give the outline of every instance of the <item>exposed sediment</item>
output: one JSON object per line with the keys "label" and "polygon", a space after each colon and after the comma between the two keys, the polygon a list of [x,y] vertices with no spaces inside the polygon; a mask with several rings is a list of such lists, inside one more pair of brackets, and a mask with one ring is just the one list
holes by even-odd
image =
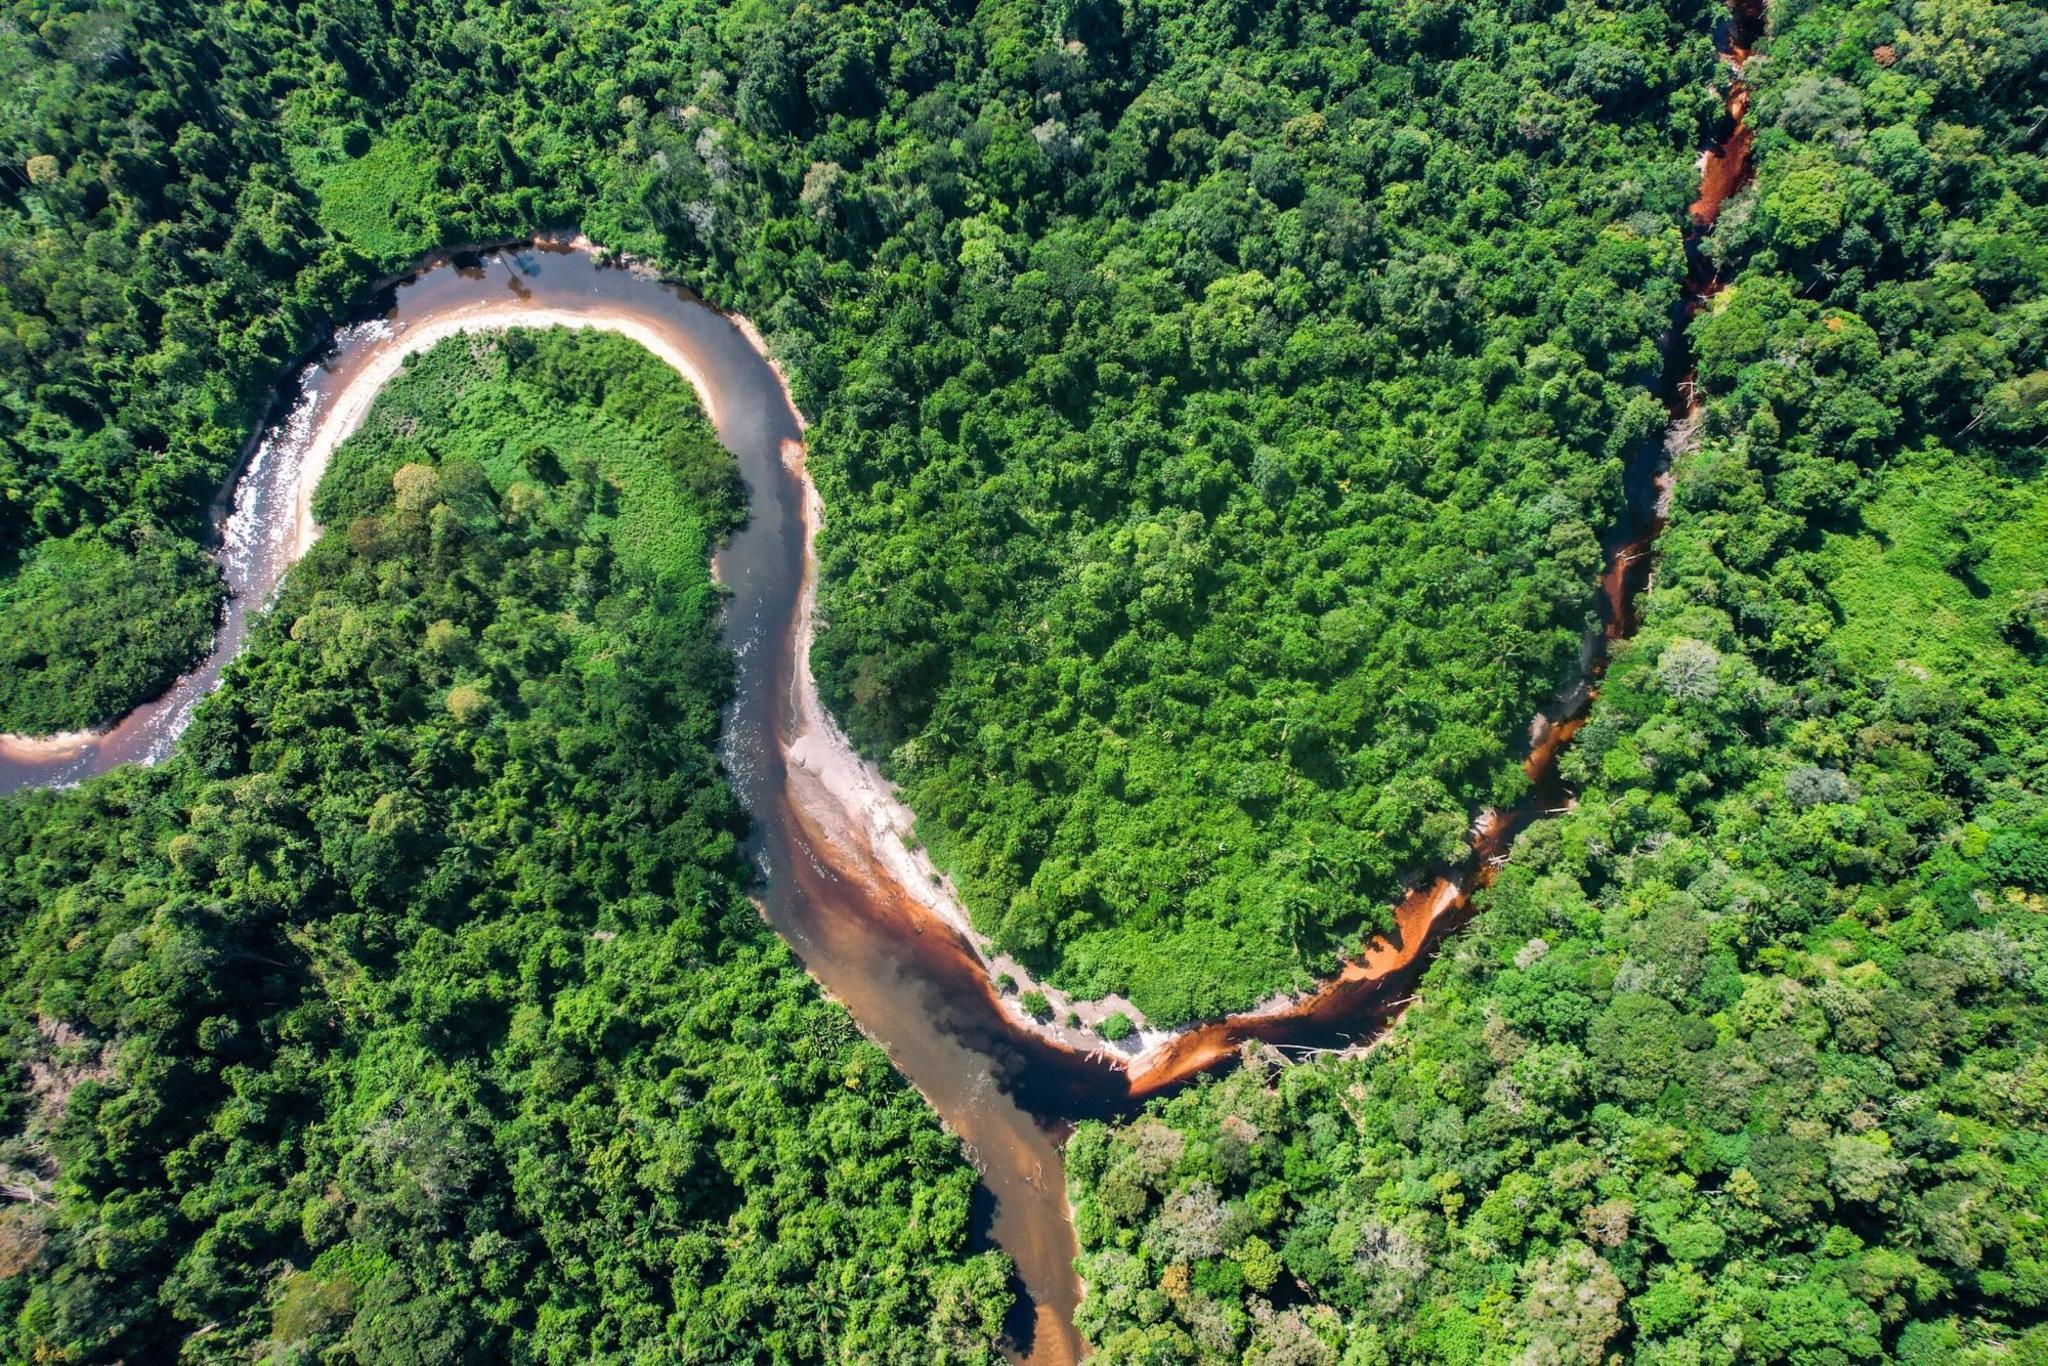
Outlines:
{"label": "exposed sediment", "polygon": [[[690,381],[749,480],[753,519],[718,555],[721,580],[733,591],[727,633],[742,666],[724,753],[735,785],[757,825],[752,846],[764,875],[761,909],[828,992],[847,1006],[969,1146],[989,1192],[980,1227],[1017,1262],[1026,1294],[1011,1328],[1021,1358],[1058,1366],[1084,1352],[1071,1319],[1080,1291],[1055,1138],[1067,1119],[1120,1113],[1227,1060],[1253,1040],[1285,1049],[1349,1049],[1380,1035],[1439,943],[1471,914],[1472,894],[1491,880],[1520,828],[1571,800],[1558,781],[1557,759],[1593,704],[1610,645],[1633,634],[1668,501],[1668,450],[1690,434],[1698,412],[1681,330],[1674,343],[1671,436],[1632,461],[1628,513],[1609,539],[1599,595],[1603,628],[1588,644],[1579,674],[1532,724],[1528,796],[1509,810],[1481,812],[1464,859],[1414,888],[1393,910],[1393,926],[1312,993],[1179,1031],[1145,1031],[1133,1056],[1109,1050],[1086,1032],[1036,1023],[994,987],[994,972],[1026,976],[1012,961],[985,953],[959,898],[915,842],[913,818],[878,768],[858,755],[820,702],[808,658],[816,621],[815,542],[825,511],[804,467],[801,420],[778,373],[779,404],[758,373],[771,366],[760,337],[741,319],[716,319],[744,339],[741,357],[697,315],[715,316],[656,281],[606,282],[582,250],[571,283],[545,283],[541,269],[509,265],[509,295],[488,296],[479,264],[422,273],[417,317],[373,321],[332,359],[276,430],[290,439],[258,448],[237,488],[222,555],[250,557],[230,578],[239,595],[213,653],[167,695],[106,731],[40,738],[0,736],[0,790],[71,781],[122,762],[160,757],[240,645],[247,608],[267,600],[281,572],[314,542],[311,495],[331,453],[359,424],[404,357],[458,332],[555,325],[604,328],[636,340]],[[1741,67],[1762,26],[1761,0],[1739,0],[1717,41],[1734,71],[1723,129],[1706,154],[1689,232],[1688,314],[1721,288],[1699,245],[1728,198],[1747,183],[1750,144]],[[1094,1019],[1126,1003],[1104,1000],[1086,1013]],[[546,247],[557,256],[589,244]]]}

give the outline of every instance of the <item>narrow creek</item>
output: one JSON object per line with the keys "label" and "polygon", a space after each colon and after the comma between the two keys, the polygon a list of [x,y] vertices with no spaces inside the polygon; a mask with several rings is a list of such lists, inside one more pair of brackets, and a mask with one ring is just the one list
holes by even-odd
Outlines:
{"label": "narrow creek", "polygon": [[1728,199],[1750,183],[1752,131],[1746,119],[1750,95],[1742,71],[1764,30],[1766,0],[1730,0],[1727,16],[1715,25],[1713,39],[1720,58],[1732,71],[1720,126],[1700,158],[1700,188],[1683,230],[1687,272],[1673,317],[1660,389],[1672,422],[1664,434],[1633,451],[1624,472],[1624,515],[1603,539],[1605,563],[1599,586],[1600,631],[1587,641],[1580,675],[1533,721],[1524,769],[1530,781],[1526,795],[1512,807],[1480,813],[1464,860],[1412,889],[1395,908],[1395,927],[1311,995],[1280,1010],[1237,1015],[1186,1031],[1138,1062],[1131,1089],[1139,1098],[1167,1091],[1231,1056],[1246,1042],[1258,1041],[1293,1050],[1338,1050],[1371,1040],[1394,1018],[1438,945],[1470,919],[1473,894],[1491,882],[1521,829],[1572,800],[1558,773],[1559,757],[1590,711],[1613,646],[1638,631],[1640,598],[1650,581],[1655,543],[1665,526],[1671,457],[1692,434],[1699,410],[1694,363],[1684,324],[1725,286],[1702,247]]}
{"label": "narrow creek", "polygon": [[[1241,1015],[1186,1030],[1132,1060],[1073,1050],[1031,1030],[996,993],[977,951],[904,884],[867,822],[837,809],[805,756],[838,743],[816,705],[806,661],[818,506],[802,467],[803,424],[752,332],[679,289],[636,271],[607,267],[582,246],[541,243],[435,263],[397,285],[347,327],[281,391],[278,417],[255,444],[222,521],[220,558],[232,595],[212,653],[167,693],[101,733],[36,740],[0,736],[0,792],[74,782],[122,763],[161,760],[243,641],[249,623],[313,535],[307,501],[330,452],[356,425],[404,356],[454,332],[515,326],[588,326],[621,332],[646,345],[692,381],[748,484],[751,517],[714,560],[729,595],[725,632],[740,664],[722,750],[735,788],[750,814],[761,910],[827,992],[845,1005],[967,1145],[982,1176],[976,1236],[1005,1250],[1018,1266],[1020,1302],[1008,1326],[1018,1360],[1060,1366],[1087,1353],[1072,1323],[1080,1293],[1059,1146],[1074,1119],[1118,1115],[1232,1058],[1247,1041],[1297,1049],[1344,1048],[1372,1039],[1394,1016],[1437,945],[1470,917],[1472,892],[1489,882],[1517,833],[1539,815],[1567,802],[1555,761],[1590,707],[1612,643],[1631,635],[1663,518],[1667,450],[1655,442],[1629,462],[1627,513],[1609,538],[1600,596],[1603,630],[1589,643],[1583,677],[1532,725],[1528,797],[1509,810],[1482,813],[1466,860],[1413,890],[1396,908],[1396,927],[1311,996],[1273,1011]],[[1700,197],[1692,208],[1683,314],[1697,310],[1722,284],[1699,248],[1725,200],[1747,183],[1749,140],[1741,65],[1762,30],[1762,0],[1736,0],[1715,41],[1734,71],[1723,129],[1703,158]],[[1681,316],[1666,380],[1674,442],[1689,432],[1696,411]]]}

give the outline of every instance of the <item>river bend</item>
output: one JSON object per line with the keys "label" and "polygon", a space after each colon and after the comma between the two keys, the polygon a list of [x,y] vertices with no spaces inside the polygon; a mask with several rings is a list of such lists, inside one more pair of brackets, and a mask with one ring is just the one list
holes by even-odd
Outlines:
{"label": "river bend", "polygon": [[1104,1098],[1126,1094],[1123,1073],[1030,1036],[995,997],[973,949],[902,886],[861,814],[834,810],[834,778],[864,775],[817,703],[806,663],[818,503],[803,472],[802,420],[751,330],[646,273],[603,265],[587,247],[545,243],[433,264],[395,287],[348,326],[280,392],[277,419],[257,438],[220,526],[220,561],[231,595],[211,653],[168,692],[101,733],[0,741],[0,792],[75,782],[120,764],[162,760],[244,641],[252,614],[269,603],[284,573],[317,536],[309,500],[333,450],[354,430],[404,358],[454,333],[520,326],[600,327],[637,341],[688,378],[748,485],[749,520],[715,555],[714,572],[728,593],[723,632],[738,661],[737,688],[721,741],[726,770],[751,819],[750,851],[761,874],[755,893],[764,914],[829,994],[844,1004],[964,1141],[982,1177],[976,1236],[1002,1247],[1017,1264],[1023,1294],[1009,1329],[1021,1357],[1057,1365],[1082,1354],[1072,1322],[1079,1291],[1058,1150],[1059,1122],[1031,1116],[1099,1111]]}
{"label": "river bend", "polygon": [[[122,763],[162,760],[242,644],[249,622],[316,534],[309,499],[333,449],[353,431],[404,358],[453,333],[521,326],[594,327],[627,335],[690,381],[747,483],[750,519],[715,555],[714,571],[728,593],[724,631],[739,668],[722,741],[723,762],[751,821],[749,848],[761,876],[755,892],[763,914],[829,994],[846,1006],[965,1143],[982,1179],[975,1229],[1017,1263],[1020,1297],[1008,1329],[1018,1359],[1059,1366],[1086,1353],[1072,1322],[1080,1295],[1058,1143],[1074,1118],[1117,1115],[1231,1057],[1247,1042],[1320,1050],[1374,1038],[1398,1010],[1436,945],[1470,914],[1471,892],[1489,880],[1520,827],[1564,800],[1555,761],[1590,707],[1610,643],[1632,635],[1663,512],[1665,445],[1651,441],[1629,461],[1627,515],[1610,533],[1599,598],[1604,629],[1589,638],[1581,674],[1531,726],[1530,796],[1511,810],[1480,813],[1466,859],[1422,883],[1396,908],[1395,927],[1310,997],[1171,1034],[1132,1059],[1075,1050],[1037,1032],[994,990],[982,958],[940,906],[896,834],[907,819],[880,778],[854,755],[818,701],[808,662],[820,503],[803,467],[803,421],[752,329],[644,272],[604,265],[586,244],[543,243],[433,263],[386,292],[280,391],[278,418],[259,435],[222,518],[220,560],[231,595],[211,653],[167,693],[102,732],[35,739],[0,735],[0,792],[75,782]],[[1695,408],[1682,322],[1722,285],[1697,248],[1727,197],[1747,184],[1749,141],[1741,66],[1762,29],[1761,0],[1736,0],[1715,41],[1736,72],[1723,125],[1707,153],[1686,239],[1692,264],[1666,376],[1675,443],[1690,434]]]}

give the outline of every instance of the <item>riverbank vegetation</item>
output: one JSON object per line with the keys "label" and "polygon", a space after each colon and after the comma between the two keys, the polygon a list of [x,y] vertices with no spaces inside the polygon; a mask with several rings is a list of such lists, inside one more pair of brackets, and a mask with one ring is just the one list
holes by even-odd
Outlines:
{"label": "riverbank vegetation", "polygon": [[[465,11],[320,2],[290,8],[62,9],[17,27],[21,89],[0,142],[24,174],[0,182],[9,373],[40,378],[13,392],[4,540],[25,550],[18,581],[52,575],[71,536],[143,565],[142,538],[190,538],[281,360],[365,279],[433,246],[567,224],[675,267],[763,322],[814,416],[811,463],[826,498],[820,685],[856,739],[898,779],[983,931],[1061,989],[1125,993],[1156,1023],[1214,1013],[1304,982],[1376,924],[1401,879],[1457,847],[1473,809],[1514,795],[1518,731],[1575,660],[1624,450],[1656,433],[1657,342],[1684,271],[1678,231],[1713,65],[1703,9],[1392,5],[979,7],[969,21],[916,6],[481,6]],[[113,638],[69,595],[0,594],[0,636],[53,640],[100,686],[60,692],[0,684],[0,727],[84,723],[153,686],[200,618],[162,605]]]}
{"label": "riverbank vegetation", "polygon": [[1731,285],[1691,327],[1707,408],[1683,458],[1644,632],[1621,650],[1565,766],[1578,805],[1527,830],[1469,930],[1446,946],[1392,1037],[1364,1060],[1280,1067],[1261,1059],[1118,1128],[1084,1125],[1068,1150],[1088,1293],[1082,1323],[1106,1361],[1287,1361],[2004,1362],[2048,1355],[2048,635],[2048,490],[2041,478],[2048,423],[2048,163],[2042,155],[2048,20],[2035,5],[1893,6],[1850,0],[1771,9],[1772,29],[1751,66],[1758,183],[1728,207],[1707,248]]}
{"label": "riverbank vegetation", "polygon": [[339,453],[315,505],[326,528],[168,763],[0,804],[0,1041],[6,1084],[0,1107],[0,1354],[11,1360],[598,1360],[983,1360],[1011,1298],[1001,1256],[966,1252],[973,1168],[883,1054],[816,991],[746,898],[739,812],[716,767],[715,743],[733,664],[717,638],[707,547],[742,515],[738,475],[679,376],[617,337],[561,332],[454,338],[412,361]]}
{"label": "riverbank vegetation", "polygon": [[[1306,982],[1382,924],[1404,878],[1461,849],[1473,810],[1521,791],[1518,745],[1530,717],[1579,656],[1604,527],[1619,516],[1622,456],[1661,428],[1656,340],[1684,272],[1678,225],[1691,174],[1682,139],[1704,63],[1665,13],[1561,10],[1527,22],[1483,5],[1421,18],[1403,6],[1229,12],[1228,42],[1197,16],[1148,10],[1133,70],[1093,34],[1039,64],[1029,147],[985,111],[983,164],[1013,156],[1010,186],[932,245],[915,218],[882,247],[903,257],[879,295],[834,302],[830,392],[813,432],[828,513],[820,684],[858,742],[886,754],[937,860],[959,883],[977,924],[1054,984],[1080,994],[1123,993],[1156,1025],[1218,1014]],[[865,313],[882,329],[873,340],[837,324]]]}
{"label": "riverbank vegetation", "polygon": [[[672,267],[762,322],[793,373],[827,506],[820,682],[857,741],[888,764],[984,931],[1064,989],[1124,992],[1157,1022],[1222,1010],[1300,981],[1372,924],[1401,875],[1458,846],[1473,810],[1516,793],[1515,734],[1575,654],[1624,450],[1661,432],[1656,344],[1685,269],[1677,230],[1721,102],[1706,0],[1608,10],[1561,4],[640,4],[59,4],[0,15],[0,730],[92,723],[163,684],[208,628],[217,592],[196,558],[204,511],[285,362],[365,283],[431,247],[569,225]],[[1071,1146],[1088,1331],[1106,1360],[2005,1361],[2044,1353],[2043,993],[2048,991],[2048,505],[2042,493],[2048,26],[2037,3],[1787,0],[1750,68],[1758,173],[1705,248],[1731,286],[1688,331],[1705,397],[1640,638],[1621,651],[1567,767],[1578,806],[1533,828],[1390,1042],[1365,1060],[1243,1069]],[[0,1285],[15,1350],[112,1357],[470,1344],[580,1359],[661,1335],[686,1355],[955,1355],[987,1344],[1003,1300],[998,1263],[961,1252],[968,1176],[953,1145],[750,916],[710,739],[728,667],[709,637],[700,548],[733,514],[728,475],[645,366],[557,342],[436,354],[404,392],[432,423],[367,430],[322,498],[330,534],[172,764],[9,806],[0,835],[11,1091]],[[630,522],[660,489],[696,515]]]}

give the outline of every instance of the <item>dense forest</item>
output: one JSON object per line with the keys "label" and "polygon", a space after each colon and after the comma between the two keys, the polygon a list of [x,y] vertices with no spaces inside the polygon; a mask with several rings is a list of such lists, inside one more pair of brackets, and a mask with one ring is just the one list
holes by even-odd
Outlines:
{"label": "dense forest", "polygon": [[[838,386],[815,429],[830,520],[821,680],[857,739],[886,751],[928,843],[995,940],[1081,995],[1120,991],[1157,1024],[1216,1014],[1303,983],[1383,917],[1404,876],[1461,849],[1472,811],[1519,792],[1518,732],[1577,656],[1600,552],[1594,529],[1616,520],[1622,454],[1662,429],[1656,342],[1684,271],[1678,228],[1692,182],[1685,154],[1713,52],[1661,9],[1517,16],[1510,8],[1331,7],[1323,12],[1237,10],[1231,39],[1166,6],[1140,20],[1151,51],[1105,135],[1104,43],[1085,39],[1052,64],[1013,197],[964,220],[947,326],[931,323],[913,259],[865,307],[883,333],[833,367]],[[981,162],[1005,146],[996,123]]]}
{"label": "dense forest", "polygon": [[1758,183],[1729,207],[1707,248],[1730,286],[1691,327],[1706,413],[1681,460],[1645,631],[1619,654],[1565,771],[1579,789],[1575,810],[1526,831],[1471,927],[1440,956],[1393,1036],[1361,1060],[1282,1067],[1268,1054],[1119,1128],[1085,1125],[1068,1150],[1088,1284],[1082,1323],[1106,1361],[1390,1361],[1984,1363],[2048,1358],[2048,487],[2041,482],[2048,352],[2048,17],[2037,6],[1842,2],[1780,7],[1749,71]]}
{"label": "dense forest", "polygon": [[1515,732],[1575,658],[1624,450],[1661,429],[1657,344],[1685,269],[1679,238],[1695,142],[1716,113],[1707,3],[1608,12],[1573,6],[987,4],[969,8],[688,4],[440,7],[311,3],[20,10],[0,158],[29,169],[0,183],[0,366],[35,383],[6,391],[0,541],[24,548],[0,595],[0,730],[89,725],[159,685],[203,636],[211,599],[191,548],[204,508],[280,364],[355,287],[431,247],[564,224],[670,265],[762,321],[815,415],[811,461],[827,503],[820,683],[851,732],[898,780],[983,931],[1064,989],[1124,993],[1158,1022],[1210,1014],[1304,982],[1378,920],[1399,879],[1457,847],[1473,809],[1516,791]]}
{"label": "dense forest", "polygon": [[0,1354],[9,1360],[574,1361],[980,1360],[989,1355],[1010,1296],[1000,1255],[966,1253],[973,1172],[955,1142],[840,1008],[824,1002],[746,899],[736,809],[713,750],[732,664],[717,638],[707,545],[740,515],[737,475],[679,377],[629,342],[584,333],[452,339],[412,362],[339,455],[316,506],[328,528],[171,760],[0,809],[0,952],[7,1090],[0,1116]]}
{"label": "dense forest", "polygon": [[[1565,769],[1574,805],[1531,827],[1392,1035],[1363,1057],[1285,1064],[1270,1053],[1069,1145],[1087,1333],[1105,1361],[2006,1362],[2048,1357],[2048,284],[2048,12],[2038,0],[1780,0],[1747,73],[1757,175],[1702,247],[1728,287],[1674,338],[1695,153],[1723,115],[1711,0],[1601,7],[1565,0],[955,2],[18,0],[0,28],[0,732],[94,725],[158,689],[204,646],[218,603],[206,514],[285,366],[380,278],[434,248],[567,226],[658,263],[760,321],[793,376],[827,513],[817,674],[832,708],[900,785],[983,932],[1064,990],[1128,995],[1155,1024],[1213,1014],[1304,982],[1375,924],[1404,878],[1461,848],[1473,812],[1519,792],[1518,733],[1577,657],[1626,452],[1663,436],[1666,343],[1695,358],[1702,413],[1681,448],[1644,631],[1618,652]],[[712,740],[732,668],[714,639],[704,547],[739,514],[731,471],[672,375],[617,341],[456,342],[415,363],[324,486],[325,537],[170,764],[0,806],[0,996],[10,1076],[0,1120],[0,1309],[10,1358],[617,1358],[954,1360],[988,1354],[1008,1295],[1001,1258],[967,1251],[969,1167],[923,1106],[756,920]]]}

